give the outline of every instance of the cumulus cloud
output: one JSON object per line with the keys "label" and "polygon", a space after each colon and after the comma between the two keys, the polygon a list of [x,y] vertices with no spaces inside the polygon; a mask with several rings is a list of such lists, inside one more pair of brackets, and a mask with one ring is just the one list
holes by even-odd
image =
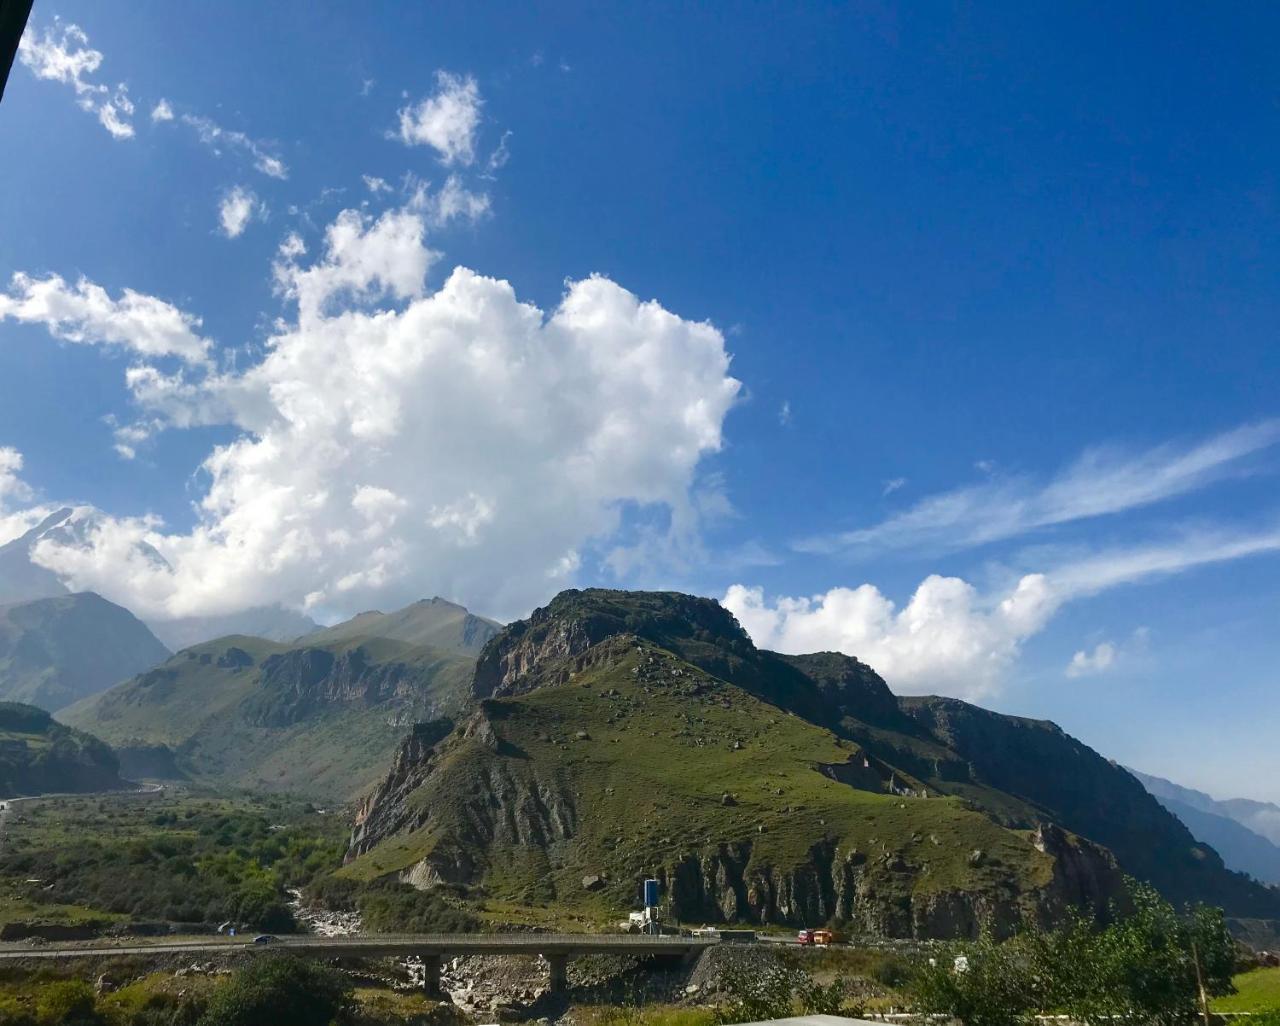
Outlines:
{"label": "cumulus cloud", "polygon": [[1073,679],[1083,677],[1101,675],[1114,669],[1121,661],[1142,653],[1147,647],[1150,635],[1149,629],[1144,626],[1134,630],[1128,640],[1123,644],[1108,640],[1098,642],[1092,649],[1082,649],[1075,652],[1064,671],[1066,677]]}
{"label": "cumulus cloud", "polygon": [[[288,178],[288,168],[283,160],[270,151],[266,144],[253,139],[243,132],[227,129],[211,119],[202,115],[184,113],[177,118],[177,122],[191,128],[200,142],[218,157],[228,150],[237,153],[248,159],[256,170],[269,177],[283,180]],[[153,111],[153,119],[160,121],[174,120],[166,102],[164,105],[170,116],[156,118]]]}
{"label": "cumulus cloud", "polygon": [[295,316],[278,324],[262,362],[239,373],[167,374],[139,367],[130,384],[143,411],[167,424],[223,422],[240,428],[240,437],[213,450],[202,465],[208,482],[193,530],[174,533],[154,520],[101,517],[79,545],[42,545],[35,558],[78,588],[91,588],[156,619],[280,602],[336,615],[442,592],[497,615],[521,615],[604,551],[632,510],[661,508],[685,513],[694,503],[700,461],[721,446],[723,422],[739,391],[720,332],[708,324],[686,320],[600,276],[573,282],[551,312],[519,300],[511,284],[458,267],[433,291],[424,278],[433,261],[422,213],[398,209],[373,219],[351,210],[339,215],[309,262],[301,239],[287,238],[275,269],[277,287],[297,305]]}
{"label": "cumulus cloud", "polygon": [[174,120],[175,115],[171,106],[166,99],[162,98],[154,105],[149,116],[153,122],[166,122]]}
{"label": "cumulus cloud", "polygon": [[1270,420],[1237,428],[1189,446],[1162,445],[1135,453],[1112,446],[1092,449],[1045,483],[1028,477],[996,476],[988,482],[928,497],[909,509],[871,527],[806,539],[796,546],[801,550],[827,553],[845,550],[921,549],[948,550],[974,546],[1027,534],[1037,529],[1120,512],[1157,503],[1204,487],[1243,470],[1246,458],[1280,443],[1280,420]]}
{"label": "cumulus cloud", "polygon": [[18,52],[20,62],[38,78],[71,86],[75,94],[77,103],[83,110],[95,114],[101,125],[116,139],[129,139],[135,135],[130,119],[134,112],[134,106],[128,95],[127,85],[119,84],[113,88],[89,79],[102,65],[103,54],[90,46],[88,36],[79,26],[55,20],[55,24],[42,33],[33,27],[21,39]]}
{"label": "cumulus cloud", "polygon": [[1023,641],[1043,628],[1060,602],[1043,575],[1026,575],[1007,594],[995,600],[980,595],[972,585],[959,578],[932,575],[924,580],[901,610],[872,584],[853,588],[838,587],[816,597],[782,598],[767,603],[762,589],[733,585],[721,601],[738,619],[759,646],[785,652],[840,651],[854,655],[876,668],[897,691],[912,693],[936,692],[974,698],[994,691],[1017,656]]}
{"label": "cumulus cloud", "polygon": [[398,111],[399,123],[398,137],[407,145],[427,145],[434,149],[443,165],[470,165],[474,162],[476,134],[481,120],[482,100],[476,80],[471,76],[461,76],[442,70],[436,73],[436,93]]}
{"label": "cumulus cloud", "polygon": [[189,363],[204,363],[211,343],[199,335],[200,320],[165,301],[127,288],[114,300],[103,287],[82,278],[73,286],[56,274],[39,280],[22,272],[13,276],[9,292],[0,292],[0,321],[9,318],[20,322],[43,324],[55,337],[75,343],[118,345],[145,357],[176,356]]}
{"label": "cumulus cloud", "polygon": [[219,220],[221,233],[228,238],[235,238],[241,235],[255,215],[261,216],[261,205],[253,192],[242,186],[237,186],[224,194],[219,204]]}
{"label": "cumulus cloud", "polygon": [[[1103,551],[1021,577],[1009,587],[984,594],[960,578],[933,575],[925,579],[901,609],[870,583],[855,588],[837,587],[816,596],[766,598],[762,588],[737,584],[729,588],[721,602],[737,616],[759,646],[789,653],[834,650],[859,657],[877,669],[895,689],[907,693],[942,693],[970,699],[980,698],[1000,688],[1026,641],[1041,631],[1065,603],[1110,589],[1215,563],[1280,552],[1280,528],[1189,533],[1166,543]],[[1082,671],[1100,656],[1081,652]],[[1144,642],[1145,631],[1134,634],[1133,645]]]}
{"label": "cumulus cloud", "polygon": [[1117,657],[1117,647],[1111,642],[1099,642],[1092,651],[1082,650],[1075,652],[1065,671],[1066,677],[1071,678],[1101,674],[1113,666]]}

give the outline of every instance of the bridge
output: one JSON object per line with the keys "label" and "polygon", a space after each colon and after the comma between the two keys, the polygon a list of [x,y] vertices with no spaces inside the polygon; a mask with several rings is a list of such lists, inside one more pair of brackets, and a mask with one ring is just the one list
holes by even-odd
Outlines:
{"label": "bridge", "polygon": [[440,934],[325,937],[297,936],[274,938],[268,944],[234,938],[146,943],[11,945],[0,946],[0,961],[48,960],[52,961],[164,954],[212,955],[247,952],[284,952],[321,957],[368,957],[417,956],[423,960],[424,986],[429,995],[440,996],[440,970],[445,958],[471,954],[504,955],[539,955],[548,963],[550,991],[559,993],[567,987],[567,965],[570,958],[593,954],[636,955],[692,955],[720,942],[717,938],[672,936],[521,933],[492,934]]}

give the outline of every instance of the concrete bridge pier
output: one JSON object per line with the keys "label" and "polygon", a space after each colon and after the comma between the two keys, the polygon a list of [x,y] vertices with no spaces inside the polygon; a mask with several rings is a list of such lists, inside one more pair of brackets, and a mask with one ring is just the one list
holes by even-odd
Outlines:
{"label": "concrete bridge pier", "polygon": [[441,984],[441,973],[443,958],[440,954],[426,953],[421,956],[423,965],[423,988],[425,993],[429,998],[438,999],[444,996]]}
{"label": "concrete bridge pier", "polygon": [[568,988],[567,970],[568,956],[562,952],[557,954],[543,954],[543,959],[548,963],[549,981],[549,991],[554,994],[564,993]]}

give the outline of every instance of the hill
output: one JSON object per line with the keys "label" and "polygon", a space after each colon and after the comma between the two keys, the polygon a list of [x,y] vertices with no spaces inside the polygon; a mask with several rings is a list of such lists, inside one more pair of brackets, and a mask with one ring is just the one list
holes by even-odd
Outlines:
{"label": "hill", "polygon": [[413,645],[422,645],[475,656],[501,628],[500,623],[471,613],[465,608],[440,597],[417,602],[390,614],[373,611],[362,613],[350,620],[333,627],[318,630],[306,639],[311,642],[323,644],[370,636],[400,641]]}
{"label": "hill", "polygon": [[1266,829],[1268,811],[1274,811],[1276,820],[1280,823],[1280,810],[1273,805],[1245,800],[1217,801],[1207,794],[1175,784],[1167,780],[1130,770],[1134,776],[1201,841],[1213,847],[1231,868],[1248,874],[1265,883],[1280,884],[1280,846],[1266,836],[1251,829],[1249,823],[1258,822]]}
{"label": "hill", "polygon": [[146,775],[178,774],[211,783],[303,793],[327,800],[349,798],[368,787],[386,763],[399,739],[414,721],[454,714],[464,700],[473,662],[463,655],[387,639],[363,637],[325,644],[282,643],[234,635],[188,648],[163,664],[104,693],[70,707],[60,715],[65,722],[94,732],[116,746],[127,769]]}
{"label": "hill", "polygon": [[25,702],[54,711],[130,677],[166,659],[170,653],[139,620],[126,610],[91,592],[64,595],[0,607],[0,699]]}
{"label": "hill", "polygon": [[89,792],[117,789],[126,786],[120,778],[117,759],[109,747],[96,738],[58,723],[44,710],[18,703],[0,702],[0,798],[56,793]]}
{"label": "hill", "polygon": [[631,906],[638,880],[652,874],[665,881],[675,914],[688,919],[799,923],[834,921],[897,936],[966,936],[986,922],[1007,931],[1022,917],[1050,921],[1072,904],[1099,916],[1122,892],[1123,871],[1151,880],[1171,895],[1221,901],[1238,915],[1274,916],[1280,897],[1227,869],[1126,772],[1048,723],[1003,716],[949,699],[897,699],[870,667],[842,654],[783,656],[756,649],[732,616],[712,601],[677,594],[568,591],[490,640],[478,659],[472,689],[477,707],[463,724],[424,724],[402,743],[389,774],[360,808],[344,874],[361,880],[395,876],[422,886],[449,885],[493,911],[519,907],[536,920],[543,905],[598,921]]}

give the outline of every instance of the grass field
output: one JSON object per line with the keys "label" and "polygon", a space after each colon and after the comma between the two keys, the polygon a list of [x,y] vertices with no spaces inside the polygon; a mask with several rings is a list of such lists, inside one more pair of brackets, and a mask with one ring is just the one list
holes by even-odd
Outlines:
{"label": "grass field", "polygon": [[1280,968],[1266,968],[1239,975],[1234,980],[1238,993],[1217,999],[1213,1003],[1214,1012],[1255,1012],[1280,1011]]}

